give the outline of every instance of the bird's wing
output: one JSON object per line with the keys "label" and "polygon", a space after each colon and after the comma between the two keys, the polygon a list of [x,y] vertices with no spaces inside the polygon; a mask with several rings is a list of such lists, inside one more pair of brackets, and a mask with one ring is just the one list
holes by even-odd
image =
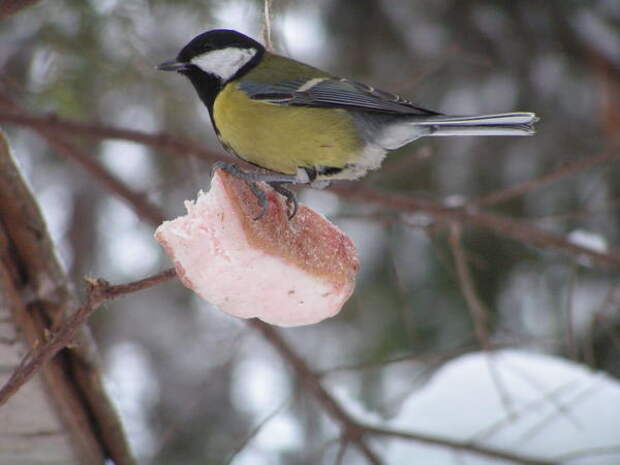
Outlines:
{"label": "bird's wing", "polygon": [[251,99],[263,101],[270,104],[327,108],[335,108],[392,114],[407,115],[438,115],[438,113],[418,107],[410,101],[398,95],[377,89],[362,83],[345,79],[329,78],[318,78],[309,80],[292,80],[269,84],[251,81],[242,81],[238,85]]}

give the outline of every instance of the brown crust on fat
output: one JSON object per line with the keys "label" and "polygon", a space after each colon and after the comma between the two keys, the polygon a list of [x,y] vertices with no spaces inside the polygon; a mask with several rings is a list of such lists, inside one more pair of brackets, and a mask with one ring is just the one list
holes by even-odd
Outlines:
{"label": "brown crust on fat", "polygon": [[299,205],[297,213],[293,219],[288,220],[285,200],[262,182],[259,187],[266,193],[269,203],[267,211],[261,219],[253,220],[261,212],[256,198],[245,182],[219,169],[214,175],[219,177],[232,205],[237,211],[249,244],[270,254],[277,256],[310,273],[340,285],[354,282],[359,265],[356,249],[350,238],[322,216],[303,205]]}

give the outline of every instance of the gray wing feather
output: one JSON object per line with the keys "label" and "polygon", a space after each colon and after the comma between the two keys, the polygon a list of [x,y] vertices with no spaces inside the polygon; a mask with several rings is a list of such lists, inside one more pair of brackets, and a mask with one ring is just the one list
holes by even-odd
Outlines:
{"label": "gray wing feather", "polygon": [[242,81],[238,86],[254,100],[261,100],[271,104],[331,108],[338,108],[401,115],[438,115],[438,113],[418,107],[410,101],[398,95],[373,88],[365,84],[345,79],[335,79],[327,78],[304,90],[303,86],[307,84],[307,80],[299,80],[283,81],[273,84],[267,84],[250,81]]}

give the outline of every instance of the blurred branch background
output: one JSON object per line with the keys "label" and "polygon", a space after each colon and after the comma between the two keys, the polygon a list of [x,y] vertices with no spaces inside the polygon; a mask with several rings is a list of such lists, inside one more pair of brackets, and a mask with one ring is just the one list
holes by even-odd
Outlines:
{"label": "blurred branch background", "polygon": [[[301,199],[332,219],[355,240],[361,255],[361,272],[354,296],[338,317],[312,327],[281,330],[280,334],[302,355],[326,387],[357,413],[388,419],[397,416],[408,396],[426,385],[434,372],[452,359],[485,348],[508,348],[550,354],[620,377],[620,279],[618,259],[620,182],[620,7],[617,1],[458,1],[272,0],[272,39],[276,51],[330,71],[408,96],[423,107],[456,114],[534,110],[541,118],[536,136],[528,138],[454,138],[420,141],[390,156],[382,169],[356,184],[342,184],[329,191],[301,190]],[[232,28],[262,38],[263,3],[257,0],[56,1],[37,4],[0,21],[0,122],[40,202],[61,257],[77,287],[85,274],[119,282],[138,279],[170,265],[152,236],[154,222],[184,213],[183,201],[208,188],[211,161],[226,157],[213,135],[207,113],[185,80],[156,72],[154,65],[173,56],[194,35],[214,27]],[[224,316],[173,281],[109,305],[90,320],[104,360],[110,388],[139,461],[146,464],[357,463],[362,460],[347,443],[356,439],[336,429],[304,390],[299,371],[290,371],[265,339],[242,322]],[[376,453],[392,464],[384,440],[373,438]]]}

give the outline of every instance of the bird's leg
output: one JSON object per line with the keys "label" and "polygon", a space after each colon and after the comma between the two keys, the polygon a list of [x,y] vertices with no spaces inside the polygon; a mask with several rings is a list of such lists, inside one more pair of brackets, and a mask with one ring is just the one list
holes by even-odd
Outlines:
{"label": "bird's leg", "polygon": [[235,163],[220,162],[216,162],[213,166],[212,172],[218,169],[221,169],[238,178],[246,181],[263,182],[269,183],[273,182],[288,183],[299,183],[304,181],[299,179],[297,175],[291,175],[272,172],[266,173],[255,171],[246,171],[240,168]]}
{"label": "bird's leg", "polygon": [[265,173],[253,171],[247,171],[243,170],[234,164],[225,162],[218,162],[213,165],[213,171],[221,169],[238,178],[245,181],[255,196],[261,209],[260,215],[253,219],[257,220],[263,217],[266,212],[268,204],[266,195],[257,185],[258,182],[265,182],[271,186],[274,190],[286,198],[287,207],[290,212],[292,204],[292,212],[289,216],[289,219],[293,218],[297,210],[297,201],[293,192],[283,187],[282,184],[307,183],[307,179],[298,175],[290,175],[278,173]]}
{"label": "bird's leg", "polygon": [[244,180],[250,189],[257,199],[259,206],[261,209],[260,213],[256,217],[252,218],[256,221],[263,217],[267,210],[268,203],[267,198],[263,190],[259,188],[256,182],[252,181]]}

